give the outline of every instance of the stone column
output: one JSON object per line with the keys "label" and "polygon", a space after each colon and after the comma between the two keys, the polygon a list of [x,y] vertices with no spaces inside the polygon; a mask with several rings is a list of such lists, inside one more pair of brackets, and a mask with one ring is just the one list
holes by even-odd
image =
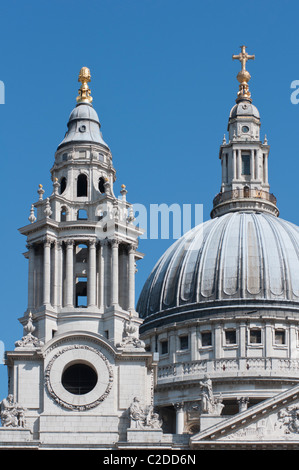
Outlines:
{"label": "stone column", "polygon": [[56,239],[53,243],[54,248],[53,259],[53,296],[52,300],[54,308],[58,305],[58,286],[59,288],[58,281],[58,273],[59,269],[58,254],[58,243]]}
{"label": "stone column", "polygon": [[57,261],[57,306],[61,307],[63,304],[63,250],[62,243],[61,241],[57,241],[58,260]]}
{"label": "stone column", "polygon": [[238,169],[238,180],[242,179],[241,178],[242,170],[242,163],[241,150],[238,149],[237,152]]}
{"label": "stone column", "polygon": [[215,327],[215,333],[214,339],[215,337],[215,342],[214,349],[215,359],[219,359],[222,358],[223,354],[222,353],[223,348],[222,341],[222,324],[216,324]]}
{"label": "stone column", "polygon": [[179,402],[174,404],[174,407],[176,411],[176,434],[183,434],[184,428],[184,402]]}
{"label": "stone column", "polygon": [[34,276],[35,256],[35,249],[33,244],[28,244],[27,247],[29,252],[28,279],[28,309],[31,310],[35,305],[35,295]]}
{"label": "stone column", "polygon": [[264,167],[265,171],[264,180],[265,184],[268,184],[268,154],[265,154],[265,165]]}
{"label": "stone column", "polygon": [[232,181],[233,181],[237,178],[236,169],[236,150],[233,150],[232,155]]}
{"label": "stone column", "polygon": [[65,302],[66,300],[66,306],[71,307],[73,307],[74,301],[74,279],[73,270],[74,272],[73,265],[73,255],[74,241],[70,239],[66,241],[66,297]]}
{"label": "stone column", "polygon": [[50,299],[51,277],[51,263],[50,259],[51,251],[51,242],[50,240],[47,236],[44,241],[44,250],[43,271],[43,304],[45,305],[49,305],[50,303]]}
{"label": "stone column", "polygon": [[88,306],[95,306],[96,304],[96,241],[94,240],[90,240],[89,243],[89,259],[88,264],[89,262],[88,271]]}
{"label": "stone column", "polygon": [[255,170],[254,155],[254,151],[255,150],[251,149],[250,156],[250,174],[251,180],[255,179]]}
{"label": "stone column", "polygon": [[104,245],[103,241],[100,241],[98,245],[98,305],[99,309],[103,310],[104,306],[104,293],[105,277],[104,273],[105,268],[104,249]]}
{"label": "stone column", "polygon": [[112,270],[111,297],[111,301],[112,305],[118,305],[119,301],[119,291],[118,287],[119,277],[119,264],[118,260],[119,252],[119,241],[117,240],[112,240]]}
{"label": "stone column", "polygon": [[129,312],[134,311],[135,311],[135,260],[136,246],[132,245],[129,246],[128,255],[128,308]]}
{"label": "stone column", "polygon": [[104,308],[110,305],[111,303],[111,263],[109,241],[107,240],[103,240],[101,241],[102,253],[102,265],[103,269],[102,273],[103,285],[102,284],[103,299],[102,301]]}

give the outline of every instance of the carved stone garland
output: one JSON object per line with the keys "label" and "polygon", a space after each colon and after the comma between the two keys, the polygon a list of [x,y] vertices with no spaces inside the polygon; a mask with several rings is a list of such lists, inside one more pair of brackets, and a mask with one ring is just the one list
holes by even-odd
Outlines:
{"label": "carved stone garland", "polygon": [[[48,391],[50,395],[59,405],[71,410],[84,411],[91,409],[97,406],[105,400],[109,394],[111,390],[113,383],[113,372],[110,364],[106,357],[99,351],[91,347],[84,345],[73,345],[65,347],[55,354],[47,366],[45,372],[45,384]],[[51,369],[55,360],[67,351],[71,350],[73,349],[83,349],[88,350],[98,355],[104,362],[108,370],[109,380],[105,392],[94,401],[83,405],[76,405],[68,403],[59,397],[55,392],[51,384],[50,375]]]}

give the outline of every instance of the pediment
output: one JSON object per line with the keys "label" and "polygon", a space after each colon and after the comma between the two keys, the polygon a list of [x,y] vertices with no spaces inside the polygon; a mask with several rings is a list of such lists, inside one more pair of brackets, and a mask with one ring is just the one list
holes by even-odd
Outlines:
{"label": "pediment", "polygon": [[192,448],[207,446],[214,444],[243,444],[250,446],[256,445],[263,446],[288,445],[299,448],[299,384],[246,410],[234,416],[220,422],[198,433],[190,438],[190,444]]}

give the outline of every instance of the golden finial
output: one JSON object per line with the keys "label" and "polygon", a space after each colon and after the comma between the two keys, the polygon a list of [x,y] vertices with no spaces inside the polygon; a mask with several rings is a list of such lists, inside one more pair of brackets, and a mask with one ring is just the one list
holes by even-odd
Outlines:
{"label": "golden finial", "polygon": [[251,77],[250,73],[246,70],[246,62],[251,59],[253,60],[255,59],[255,55],[249,55],[246,51],[246,46],[242,45],[244,46],[241,46],[241,53],[237,55],[233,55],[232,58],[233,60],[237,59],[241,62],[242,68],[240,72],[238,73],[237,78],[240,84],[239,87],[238,98],[237,96],[236,102],[237,102],[243,99],[247,99],[247,100],[251,101],[251,92],[250,94],[248,83]]}
{"label": "golden finial", "polygon": [[81,82],[81,86],[79,90],[79,95],[77,98],[77,103],[91,103],[93,99],[90,95],[91,91],[88,86],[88,84],[90,81],[91,77],[90,70],[86,67],[82,67],[80,71],[78,81]]}

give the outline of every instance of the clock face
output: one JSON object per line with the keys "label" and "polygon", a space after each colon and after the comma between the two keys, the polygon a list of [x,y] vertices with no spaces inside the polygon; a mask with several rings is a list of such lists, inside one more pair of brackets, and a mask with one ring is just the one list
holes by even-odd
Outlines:
{"label": "clock face", "polygon": [[243,134],[244,133],[248,133],[249,129],[249,127],[247,126],[243,126],[242,129]]}

